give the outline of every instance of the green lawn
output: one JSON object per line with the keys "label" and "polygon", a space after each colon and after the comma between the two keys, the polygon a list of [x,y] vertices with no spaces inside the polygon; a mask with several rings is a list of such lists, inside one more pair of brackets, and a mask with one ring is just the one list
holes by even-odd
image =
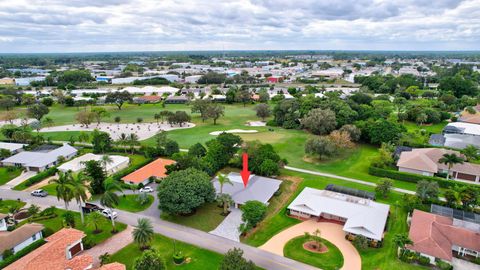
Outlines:
{"label": "green lawn", "polygon": [[[388,199],[379,198],[377,201],[391,205],[391,212],[387,226],[387,233],[385,238],[383,247],[379,248],[370,248],[365,251],[360,252],[362,259],[362,269],[378,269],[382,270],[397,269],[403,270],[424,269],[421,267],[404,263],[398,260],[395,255],[396,248],[391,240],[396,233],[407,233],[406,212],[401,208],[394,205],[400,205],[403,195],[399,193],[392,193]],[[329,184],[333,184],[374,192],[374,187],[364,185],[330,178],[282,170],[281,174],[286,177],[294,177],[303,179],[296,191],[278,214],[263,221],[261,225],[261,229],[241,240],[245,243],[254,246],[261,246],[272,237],[287,228],[301,222],[300,220],[288,217],[286,214],[286,209],[293,199],[306,187],[310,187],[319,189],[323,189]]]}
{"label": "green lawn", "polygon": [[40,188],[44,190],[50,195],[55,196],[57,195],[56,188],[57,184],[49,184]]}
{"label": "green lawn", "polygon": [[119,204],[115,207],[118,209],[130,212],[138,212],[143,211],[148,208],[150,207],[154,200],[154,198],[152,195],[148,195],[148,202],[142,205],[137,199],[139,195],[135,194],[136,195],[129,195],[119,196]]}
{"label": "green lawn", "polygon": [[309,241],[305,236],[299,236],[288,241],[284,248],[284,256],[325,270],[336,270],[341,268],[343,264],[344,260],[342,255],[339,249],[334,245],[327,240],[323,239],[323,243],[328,249],[328,251],[324,253],[317,253],[307,250],[303,248],[303,244]]}
{"label": "green lawn", "polygon": [[23,169],[24,168],[12,167],[0,167],[0,185],[4,185],[5,184],[16,177],[20,175]]}
{"label": "green lawn", "polygon": [[444,121],[440,123],[436,124],[424,125],[418,125],[417,123],[411,122],[406,121],[405,123],[404,121],[404,126],[406,127],[408,131],[422,130],[422,129],[432,134],[437,134],[441,133],[443,129],[448,123],[449,122]]}
{"label": "green lawn", "polygon": [[[173,240],[162,235],[156,234],[152,244],[152,247],[160,253],[166,263],[168,269],[185,269],[198,270],[217,269],[223,257],[223,255],[204,249],[182,242],[176,241],[175,245],[177,250],[182,252],[186,257],[190,258],[190,262],[179,266],[175,265],[172,258],[174,250],[174,244]],[[129,270],[133,269],[134,260],[142,254],[139,248],[136,244],[130,244],[111,256],[111,261],[125,264],[127,269]]]}
{"label": "green lawn", "polygon": [[216,203],[208,203],[196,210],[195,214],[188,216],[177,216],[166,214],[165,213],[161,215],[161,218],[168,221],[194,228],[207,232],[208,232],[216,228],[223,220],[226,216],[221,215],[223,208],[218,207]]}
{"label": "green lawn", "polygon": [[0,213],[6,214],[9,213],[9,208],[15,206],[19,206],[17,207],[22,208],[26,203],[21,201],[11,200],[1,200],[0,203]]}
{"label": "green lawn", "polygon": [[[82,225],[81,222],[80,214],[74,211],[75,219],[76,229],[83,231],[87,235],[83,243],[88,242],[93,245],[99,244],[107,239],[112,236],[111,229],[112,231],[112,226],[110,220],[106,219],[101,224],[99,229],[102,230],[100,233],[94,234],[94,226],[88,226],[88,224]],[[63,220],[62,215],[67,211],[60,209],[56,209],[57,217],[50,219],[35,221],[35,223],[41,223],[47,228],[55,232],[63,228]],[[116,222],[116,227],[118,231],[123,231],[127,227],[124,223]]]}

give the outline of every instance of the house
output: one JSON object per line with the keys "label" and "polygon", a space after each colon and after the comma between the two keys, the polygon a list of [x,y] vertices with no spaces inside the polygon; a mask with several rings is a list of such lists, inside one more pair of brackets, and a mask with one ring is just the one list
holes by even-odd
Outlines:
{"label": "house", "polygon": [[7,231],[6,222],[6,216],[2,217],[3,214],[0,214],[1,221],[0,222],[0,261],[2,261],[4,252],[11,249],[13,255],[14,254],[20,251],[38,240],[43,238],[42,231],[44,228],[43,224],[28,223],[12,231]]}
{"label": "house", "polygon": [[15,154],[24,150],[24,147],[28,145],[24,144],[14,143],[0,142],[0,149],[4,149],[10,151],[11,154]]}
{"label": "house", "polygon": [[[233,184],[227,184],[223,185],[223,193],[229,194],[234,202],[235,207],[238,208],[246,202],[253,200],[259,201],[267,205],[269,201],[278,190],[282,182],[282,181],[270,178],[254,175],[250,175],[249,181],[247,186],[245,187],[241,176],[239,173],[231,172],[227,176]],[[220,185],[217,178],[213,178],[213,185],[217,193],[220,193]]]}
{"label": "house", "polygon": [[287,208],[290,215],[303,219],[313,218],[319,220],[327,220],[343,224],[343,229],[347,235],[362,235],[371,240],[378,241],[382,240],[389,212],[390,205],[375,202],[367,198],[364,198],[327,190],[322,190],[306,187],[293,201]]}
{"label": "house", "polygon": [[162,99],[162,97],[157,95],[144,95],[146,96],[136,97],[134,98],[134,102],[137,103],[141,104],[150,103],[157,103],[161,101]]}
{"label": "house", "polygon": [[125,183],[130,184],[136,184],[136,185],[140,184],[147,185],[152,177],[159,179],[165,178],[167,176],[166,171],[166,166],[171,165],[176,162],[172,160],[160,158],[123,177],[122,179]]}
{"label": "house", "polygon": [[451,262],[454,256],[460,257],[469,256],[475,258],[480,256],[480,232],[478,224],[474,224],[463,220],[458,220],[453,218],[414,209],[410,224],[409,237],[414,243],[405,247],[409,249],[429,258],[432,264],[438,259],[449,262]]}
{"label": "house", "polygon": [[462,122],[452,122],[454,123],[450,123],[445,126],[442,133],[445,134],[462,134],[474,136],[480,136],[480,125]]}
{"label": "house", "polygon": [[166,98],[165,103],[166,104],[183,104],[188,102],[190,100],[185,96],[170,96]]}
{"label": "house", "polygon": [[185,79],[185,83],[197,83],[197,81],[203,76],[201,75],[194,75],[190,76],[186,76]]}
{"label": "house", "polygon": [[[426,176],[433,176],[438,173],[448,173],[448,166],[438,161],[445,155],[443,154],[454,154],[463,157],[459,152],[440,148],[418,148],[411,151],[406,151],[401,153],[397,165],[399,171],[404,172],[418,174]],[[479,183],[480,177],[480,165],[465,162],[462,164],[454,164],[450,170],[451,179],[470,181]]]}
{"label": "house", "polygon": [[269,76],[271,77],[267,77],[266,80],[267,82],[272,83],[278,83],[283,81],[283,77],[281,76]]}
{"label": "house", "polygon": [[[65,172],[70,171],[75,172],[79,172],[85,168],[85,162],[91,160],[102,162],[103,155],[97,155],[92,153],[88,153],[81,156],[64,163],[58,167],[59,170]],[[112,174],[125,168],[128,167],[130,161],[129,157],[117,155],[107,155],[111,162],[106,162],[106,168],[107,174]]]}
{"label": "house", "polygon": [[[93,269],[93,259],[90,255],[82,254],[84,247],[82,240],[86,236],[85,233],[79,230],[71,228],[63,228],[63,229],[46,238],[46,243],[26,255],[3,269],[8,270],[82,270]],[[98,269],[121,270],[125,270],[125,266],[116,263],[114,264],[107,264]]]}
{"label": "house", "polygon": [[1,163],[4,166],[21,166],[25,168],[29,171],[34,171],[38,172],[43,171],[58,164],[61,157],[67,160],[73,157],[77,154],[78,150],[66,143],[62,146],[54,149],[41,150],[35,151],[23,151],[3,160]]}
{"label": "house", "polygon": [[429,139],[429,144],[435,146],[443,146],[448,148],[463,149],[468,146],[472,145],[480,149],[480,136],[474,136],[462,134],[432,134]]}

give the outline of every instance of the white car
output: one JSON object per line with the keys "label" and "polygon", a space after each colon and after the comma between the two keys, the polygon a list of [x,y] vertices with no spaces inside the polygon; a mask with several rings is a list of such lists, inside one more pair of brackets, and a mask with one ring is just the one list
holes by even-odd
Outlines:
{"label": "white car", "polygon": [[153,192],[153,189],[151,187],[147,186],[142,188],[138,191],[141,193],[149,193]]}
{"label": "white car", "polygon": [[101,211],[101,214],[105,216],[107,218],[111,219],[113,216],[113,219],[116,219],[117,217],[117,212],[113,211],[113,212],[109,209],[105,209]]}

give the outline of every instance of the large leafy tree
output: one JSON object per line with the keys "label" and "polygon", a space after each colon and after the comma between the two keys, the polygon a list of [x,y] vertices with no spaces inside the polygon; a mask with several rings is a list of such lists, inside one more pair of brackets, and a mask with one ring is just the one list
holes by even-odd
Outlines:
{"label": "large leafy tree", "polygon": [[215,198],[215,190],[209,177],[206,173],[195,169],[190,168],[185,170],[173,172],[160,183],[158,187],[159,209],[168,213],[177,215],[180,214],[189,214],[195,211],[199,207],[208,202],[213,202]]}
{"label": "large leafy tree", "polygon": [[301,122],[303,126],[308,130],[314,134],[319,135],[324,135],[328,134],[335,129],[336,125],[337,125],[335,113],[328,109],[324,110],[320,109],[314,109],[309,112],[306,117],[303,118]]}
{"label": "large leafy tree", "polygon": [[49,110],[47,106],[43,104],[39,103],[40,104],[35,104],[28,107],[27,110],[27,116],[30,117],[37,119],[39,121],[41,120],[43,116],[49,113]]}
{"label": "large leafy tree", "polygon": [[220,264],[219,270],[252,270],[256,269],[256,265],[251,261],[247,261],[243,256],[243,250],[242,250],[238,248],[233,248],[226,253],[221,263]]}
{"label": "large leafy tree", "polygon": [[132,102],[133,100],[133,98],[131,94],[127,91],[116,91],[108,94],[107,95],[105,101],[107,103],[112,103],[116,105],[119,110],[121,110],[122,107],[125,102]]}
{"label": "large leafy tree", "polygon": [[104,170],[100,162],[94,160],[90,160],[85,162],[85,174],[91,179],[90,184],[91,190],[93,194],[100,194],[104,193],[105,189],[104,188],[104,182],[106,178],[106,175]]}
{"label": "large leafy tree", "polygon": [[103,153],[108,152],[113,147],[111,146],[112,140],[109,134],[105,132],[97,131],[99,130],[95,129],[92,134],[92,138],[93,152],[96,153]]}
{"label": "large leafy tree", "polygon": [[241,207],[242,215],[242,219],[244,226],[246,230],[250,229],[254,227],[261,221],[262,221],[265,216],[267,208],[267,206],[261,202],[253,200],[254,201],[248,201],[243,205]]}

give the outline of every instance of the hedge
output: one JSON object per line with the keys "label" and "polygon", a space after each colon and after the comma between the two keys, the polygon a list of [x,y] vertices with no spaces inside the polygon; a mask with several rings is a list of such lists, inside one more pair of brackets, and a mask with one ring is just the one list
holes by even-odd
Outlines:
{"label": "hedge", "polygon": [[18,260],[32,251],[36,249],[45,243],[47,242],[43,239],[40,239],[35,242],[24,248],[10,257],[4,258],[4,260],[0,261],[0,269],[2,269],[9,265]]}
{"label": "hedge", "polygon": [[56,174],[58,170],[56,167],[53,167],[46,170],[35,175],[18,185],[13,188],[15,190],[24,190],[24,189],[40,182],[48,177],[52,176]]}
{"label": "hedge", "polygon": [[423,180],[430,181],[434,181],[438,182],[439,186],[442,188],[452,188],[455,186],[472,186],[469,184],[458,181],[452,180],[448,180],[437,177],[425,176],[416,174],[397,171],[385,169],[377,168],[378,167],[369,166],[368,173],[375,176],[388,178],[407,182],[416,183]]}

